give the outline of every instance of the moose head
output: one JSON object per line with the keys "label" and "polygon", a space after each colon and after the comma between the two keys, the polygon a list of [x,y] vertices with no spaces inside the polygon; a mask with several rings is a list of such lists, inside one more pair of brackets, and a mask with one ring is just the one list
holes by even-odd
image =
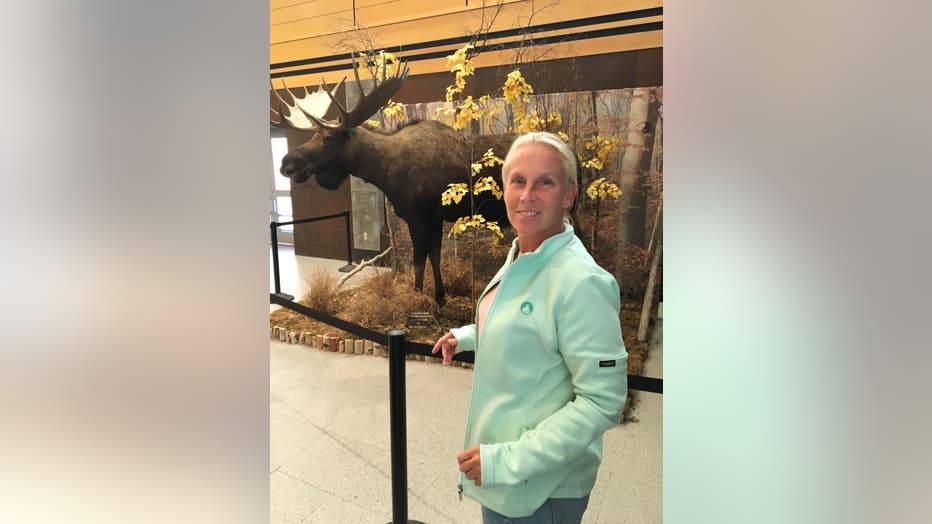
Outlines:
{"label": "moose head", "polygon": [[[305,87],[293,90],[285,86],[285,98],[272,87],[279,104],[270,108],[270,120],[273,125],[316,132],[309,141],[291,151],[283,158],[279,173],[301,184],[313,176],[324,189],[336,190],[350,174],[343,162],[351,132],[380,110],[399,89],[408,73],[407,65],[400,64],[394,75],[386,77],[386,63],[382,63],[381,74],[374,75],[376,84],[367,95],[362,87],[355,58],[353,58],[353,70],[360,97],[354,108],[350,111],[336,99],[335,94],[344,83],[345,77],[331,90],[322,79],[320,88],[312,93]],[[334,120],[323,119],[333,105],[339,113]]]}

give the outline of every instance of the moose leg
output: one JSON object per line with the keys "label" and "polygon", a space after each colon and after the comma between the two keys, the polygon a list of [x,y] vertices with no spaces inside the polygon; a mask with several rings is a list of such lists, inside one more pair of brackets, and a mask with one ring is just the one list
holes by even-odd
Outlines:
{"label": "moose leg", "polygon": [[414,286],[417,291],[422,291],[425,266],[428,250],[428,234],[424,224],[418,222],[416,218],[411,220],[406,220],[411,238],[413,250],[414,278]]}
{"label": "moose leg", "polygon": [[438,305],[443,305],[445,302],[445,289],[442,280],[441,273],[440,260],[443,231],[443,220],[439,220],[429,225],[429,248],[428,253],[432,267],[435,289],[435,300]]}

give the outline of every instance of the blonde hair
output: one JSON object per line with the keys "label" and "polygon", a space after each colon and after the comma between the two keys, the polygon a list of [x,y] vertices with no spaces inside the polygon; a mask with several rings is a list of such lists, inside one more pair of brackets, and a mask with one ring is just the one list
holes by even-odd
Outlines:
{"label": "blonde hair", "polygon": [[[506,185],[511,169],[511,163],[516,153],[523,148],[532,144],[541,144],[549,147],[557,153],[567,186],[576,187],[576,193],[578,197],[577,170],[577,160],[575,154],[565,142],[556,135],[548,132],[530,132],[525,134],[518,136],[512,144],[507,154],[502,167],[502,178]],[[570,212],[572,205],[564,211],[564,222],[571,225]]]}

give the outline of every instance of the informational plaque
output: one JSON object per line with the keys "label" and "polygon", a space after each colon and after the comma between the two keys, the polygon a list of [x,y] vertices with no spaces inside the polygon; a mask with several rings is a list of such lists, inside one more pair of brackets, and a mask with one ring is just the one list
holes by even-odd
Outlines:
{"label": "informational plaque", "polygon": [[407,315],[406,327],[428,327],[434,325],[434,320],[430,312],[426,311],[411,311]]}
{"label": "informational plaque", "polygon": [[351,189],[353,241],[354,248],[375,251],[381,251],[380,240],[380,234],[383,223],[383,205],[382,193],[373,185],[367,183],[353,176]]}

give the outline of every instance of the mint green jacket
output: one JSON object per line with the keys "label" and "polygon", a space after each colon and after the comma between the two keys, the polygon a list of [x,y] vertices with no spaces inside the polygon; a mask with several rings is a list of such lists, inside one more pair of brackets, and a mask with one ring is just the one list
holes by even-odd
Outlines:
{"label": "mint green jacket", "polygon": [[504,264],[486,288],[479,300],[497,283],[498,287],[486,316],[477,348],[476,324],[451,330],[457,341],[456,352],[476,350],[473,388],[466,428],[464,450],[480,444],[482,487],[461,475],[461,491],[484,506],[509,517],[529,516],[549,498],[579,498],[591,493],[601,459],[603,433],[619,423],[627,392],[627,353],[623,344],[619,321],[620,290],[614,277],[596,264],[568,224],[562,233],[549,238],[534,252],[515,258],[518,252],[516,239]]}

